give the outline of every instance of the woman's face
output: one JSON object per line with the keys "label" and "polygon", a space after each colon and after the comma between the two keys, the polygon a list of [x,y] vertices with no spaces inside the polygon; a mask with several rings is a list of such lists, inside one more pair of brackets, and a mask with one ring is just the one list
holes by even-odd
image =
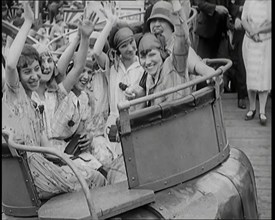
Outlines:
{"label": "woman's face", "polygon": [[41,61],[42,59],[41,66],[42,72],[41,81],[44,82],[48,82],[51,78],[54,73],[55,66],[53,58],[47,54],[43,54],[41,58],[42,58]]}
{"label": "woman's face", "polygon": [[80,74],[78,82],[75,84],[75,88],[80,91],[83,91],[87,86],[90,81],[91,81],[92,77],[92,73],[93,73],[91,69],[86,67],[85,67],[83,72]]}
{"label": "woman's face", "polygon": [[152,21],[150,23],[150,29],[151,33],[156,34],[163,34],[165,36],[168,34],[172,34],[172,32],[173,32],[171,27],[169,23],[164,19],[160,18],[154,18],[156,19],[152,19]]}
{"label": "woman's face", "polygon": [[130,60],[134,58],[136,54],[137,48],[135,40],[132,38],[130,39],[121,45],[118,49],[123,59],[128,60]]}
{"label": "woman's face", "polygon": [[21,68],[20,73],[20,80],[25,90],[32,91],[33,91],[37,90],[39,86],[42,73],[41,70],[39,62],[36,60],[34,60],[28,64],[27,67],[25,67]]}
{"label": "woman's face", "polygon": [[149,50],[144,53],[143,52],[139,53],[139,58],[141,66],[143,67],[145,71],[149,74],[153,76],[157,73],[163,63],[163,61],[161,57],[160,51],[157,49],[151,49],[153,50]]}

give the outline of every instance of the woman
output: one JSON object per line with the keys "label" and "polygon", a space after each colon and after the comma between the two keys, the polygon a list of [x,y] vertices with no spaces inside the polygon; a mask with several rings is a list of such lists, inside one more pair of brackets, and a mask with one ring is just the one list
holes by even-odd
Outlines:
{"label": "woman", "polygon": [[249,102],[249,110],[245,116],[245,120],[251,120],[254,118],[256,111],[256,98],[257,92],[259,99],[259,117],[261,125],[266,125],[267,119],[265,111],[268,94],[271,89],[271,32],[272,28],[271,17],[271,0],[250,0],[245,2],[243,9],[242,18],[242,24],[246,32],[244,37],[242,51],[243,49],[243,57],[247,75],[246,82],[247,80],[247,87]]}
{"label": "woman", "polygon": [[[160,35],[155,35],[151,33],[146,33],[141,39],[139,43],[138,52],[141,65],[144,69],[145,73],[142,80],[138,86],[126,89],[126,93],[127,93],[130,99],[133,92],[136,98],[142,96],[142,89],[145,90],[146,95],[153,94],[189,81],[190,77],[187,70],[187,59],[190,43],[188,35],[189,35],[186,19],[181,7],[178,6],[179,2],[172,1],[171,9],[173,7],[174,11],[177,11],[177,15],[174,19],[175,35],[175,40],[171,54],[167,51],[164,37]],[[187,89],[162,97],[150,101],[147,105],[155,105],[163,102],[168,101],[185,96],[191,93],[191,88],[187,88]],[[177,10],[180,9],[181,13]]]}
{"label": "woman", "polygon": [[[65,32],[65,28],[66,24],[63,20],[63,18],[61,14],[57,14],[55,17],[55,23],[51,29],[50,34],[50,40],[52,40],[58,37],[63,35]],[[53,43],[52,42],[52,47],[53,51],[55,51],[60,48],[62,47],[66,44],[66,40],[65,35],[58,40]]]}
{"label": "woman", "polygon": [[[39,55],[35,49],[29,45],[25,45],[28,33],[34,20],[34,15],[28,2],[24,2],[24,15],[25,21],[14,40],[12,44],[6,60],[6,80],[5,91],[2,99],[12,112],[14,117],[18,120],[18,127],[14,128],[16,140],[19,140],[30,146],[41,146],[45,147],[49,146],[47,140],[43,124],[41,109],[37,108],[31,99],[32,92],[38,89],[42,73],[39,61]],[[68,166],[58,166],[46,159],[43,154],[27,152],[27,159],[36,188],[40,198],[45,199],[60,193],[66,192],[79,191],[81,187],[75,175]],[[105,178],[99,172],[83,167],[78,167],[90,187],[104,186],[105,182]],[[93,22],[85,18],[80,26],[81,34],[80,50],[85,54],[88,43],[88,39],[93,29]]]}
{"label": "woman", "polygon": [[[114,8],[115,8],[113,4],[109,4],[106,2],[102,11],[105,16],[107,20],[105,25],[98,39],[95,44],[94,49],[94,55],[100,67],[104,70],[106,62],[112,63],[111,64],[110,70],[105,72],[108,80],[109,99],[110,111],[107,121],[106,126],[106,130],[112,126],[112,125],[116,125],[116,119],[118,118],[119,114],[117,106],[118,103],[127,99],[123,90],[119,85],[123,84],[127,86],[131,86],[137,84],[140,80],[143,73],[143,69],[139,62],[137,55],[136,57],[137,48],[135,38],[132,30],[128,27],[119,27],[116,25],[118,20],[115,14]],[[103,53],[103,48],[106,41],[110,34],[109,40],[111,48],[110,57],[110,61],[108,56]],[[122,155],[121,145],[114,143],[114,148],[118,155]]]}
{"label": "woman", "polygon": [[[48,139],[51,139],[53,136],[51,131],[53,118],[55,112],[62,101],[68,94],[71,90],[81,71],[84,65],[85,54],[80,53],[80,60],[77,61],[75,67],[70,70],[66,77],[66,71],[69,64],[76,48],[80,41],[80,36],[79,33],[62,55],[57,63],[55,63],[52,53],[44,46],[40,44],[35,44],[34,46],[38,51],[41,62],[41,66],[42,72],[39,87],[33,92],[31,97],[33,101],[37,103],[37,105],[44,105],[43,122],[45,126],[46,132]],[[62,141],[51,140],[52,144],[62,144]]]}

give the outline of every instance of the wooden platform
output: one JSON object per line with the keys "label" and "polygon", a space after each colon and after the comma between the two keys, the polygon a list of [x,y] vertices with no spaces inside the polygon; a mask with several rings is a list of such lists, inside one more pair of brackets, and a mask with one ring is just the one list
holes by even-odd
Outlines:
{"label": "wooden platform", "polygon": [[258,205],[259,219],[271,219],[271,149],[271,121],[272,117],[271,112],[271,104],[272,100],[268,96],[267,106],[266,110],[268,121],[266,126],[261,126],[259,122],[258,112],[259,107],[257,105],[257,112],[254,119],[250,121],[245,121],[244,119],[245,115],[248,110],[248,104],[246,109],[241,109],[237,107],[237,93],[228,93],[222,95],[222,105],[227,137],[230,144],[242,150],[247,155],[251,162],[254,169],[256,179],[256,183],[258,199]]}

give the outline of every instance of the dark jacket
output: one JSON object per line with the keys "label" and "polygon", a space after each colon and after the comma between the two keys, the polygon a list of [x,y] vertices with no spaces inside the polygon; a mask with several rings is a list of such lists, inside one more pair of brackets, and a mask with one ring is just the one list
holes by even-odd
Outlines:
{"label": "dark jacket", "polygon": [[[245,0],[237,0],[233,1],[230,1],[229,7],[229,11],[232,17],[232,22],[234,23],[236,18],[240,18],[241,20],[241,16],[242,12],[240,11],[240,7],[244,5]],[[244,29],[242,27],[242,30],[234,30],[233,39],[233,44],[235,44],[241,42],[245,33]]]}
{"label": "dark jacket", "polygon": [[207,38],[211,38],[215,36],[220,35],[227,30],[227,21],[228,17],[226,16],[222,16],[215,12],[215,9],[216,5],[222,5],[226,7],[227,9],[229,6],[229,2],[231,1],[225,0],[195,0],[195,5],[197,5],[199,11],[198,15],[197,24],[195,31],[196,34],[202,37]]}

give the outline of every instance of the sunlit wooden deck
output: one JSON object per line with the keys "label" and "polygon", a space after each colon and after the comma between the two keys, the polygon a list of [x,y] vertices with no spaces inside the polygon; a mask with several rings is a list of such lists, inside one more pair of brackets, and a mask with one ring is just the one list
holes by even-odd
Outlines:
{"label": "sunlit wooden deck", "polygon": [[222,107],[223,111],[227,137],[230,144],[235,147],[241,149],[247,155],[251,162],[254,169],[256,179],[256,183],[258,199],[258,203],[259,219],[271,219],[271,149],[271,110],[271,103],[272,101],[270,97],[268,99],[266,111],[268,119],[268,122],[266,126],[261,126],[259,122],[258,109],[254,119],[250,121],[245,121],[244,117],[247,111],[237,108],[237,94],[233,93],[222,95]]}

